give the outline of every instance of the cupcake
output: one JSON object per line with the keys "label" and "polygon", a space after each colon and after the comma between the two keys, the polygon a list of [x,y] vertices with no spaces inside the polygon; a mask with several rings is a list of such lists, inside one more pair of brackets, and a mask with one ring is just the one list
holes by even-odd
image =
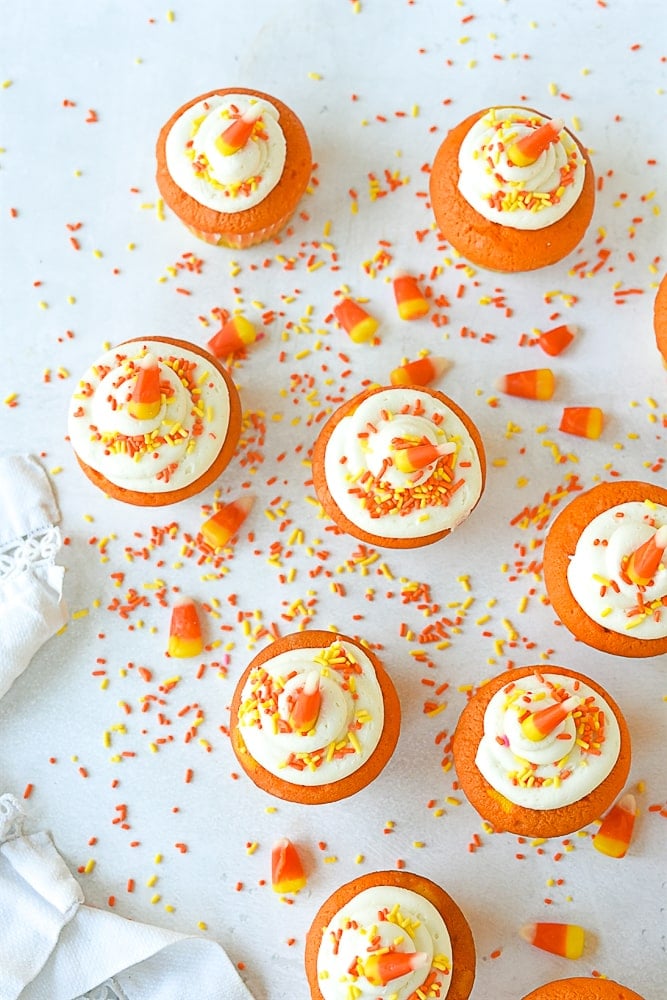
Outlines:
{"label": "cupcake", "polygon": [[551,265],[568,255],[581,241],[591,220],[595,199],[594,175],[588,155],[559,119],[550,119],[534,110],[518,107],[494,107],[474,113],[450,131],[434,157],[430,180],[430,197],[437,225],[443,237],[471,263],[499,272],[520,272]]}
{"label": "cupcake", "polygon": [[644,482],[627,481],[602,483],[574,498],[554,520],[546,539],[544,553],[544,578],[548,596],[557,616],[576,638],[599,650],[627,657],[648,657],[667,652],[667,556],[664,552],[667,533],[667,489]]}
{"label": "cupcake", "polygon": [[282,799],[310,805],[340,800],[365,788],[379,775],[394,751],[400,731],[400,704],[392,681],[375,654],[352,638],[322,630],[308,630],[279,638],[254,657],[237,684],[231,705],[231,742],[241,767],[258,787]]}
{"label": "cupcake", "polygon": [[68,432],[77,460],[87,477],[109,496],[133,505],[155,507],[179,502],[203,490],[220,476],[234,454],[241,430],[241,404],[235,385],[222,365],[204,349],[177,339],[155,336],[131,340],[105,352],[83,375],[69,405]]}
{"label": "cupcake", "polygon": [[569,977],[547,983],[524,996],[522,1000],[644,1000],[640,995],[627,987],[607,979],[583,977]]}
{"label": "cupcake", "polygon": [[262,242],[278,234],[293,214],[309,182],[312,168],[311,148],[304,127],[294,112],[277,98],[251,89],[233,88],[212,91],[191,100],[176,111],[161,129],[157,143],[157,184],[165,203],[195,235],[211,244],[243,248]]}
{"label": "cupcake", "polygon": [[321,506],[341,530],[369,544],[394,548],[410,548],[426,545],[443,538],[468,517],[482,495],[485,481],[485,454],[480,434],[470,417],[450,399],[436,390],[417,386],[369,388],[338,408],[324,425],[314,445],[312,460],[313,484]]}
{"label": "cupcake", "polygon": [[461,789],[479,814],[498,830],[532,838],[562,836],[578,830],[600,817],[611,805],[623,787],[629,772],[631,753],[629,730],[617,705],[601,686],[584,676],[563,667],[551,666],[514,668],[492,679],[475,693],[462,712],[453,737],[453,756]]}
{"label": "cupcake", "polygon": [[475,974],[475,945],[467,920],[454,900],[437,884],[422,876],[406,871],[377,871],[360,877],[342,886],[327,899],[315,917],[306,937],[305,966],[312,1000],[346,1000],[353,996],[365,1000],[377,1000],[381,997],[393,1000],[413,1000],[417,997],[436,997],[442,1000],[467,1000],[472,990]]}
{"label": "cupcake", "polygon": [[661,355],[665,366],[667,367],[667,273],[662,279],[659,285],[654,302],[653,322],[657,348]]}

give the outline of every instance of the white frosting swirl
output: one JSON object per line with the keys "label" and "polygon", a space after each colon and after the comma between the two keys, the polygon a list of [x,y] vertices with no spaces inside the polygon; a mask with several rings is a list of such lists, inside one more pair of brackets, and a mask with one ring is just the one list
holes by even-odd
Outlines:
{"label": "white frosting swirl", "polygon": [[[517,805],[536,810],[548,810],[573,804],[598,787],[613,769],[620,751],[620,731],[616,717],[602,697],[585,683],[561,674],[540,673],[527,675],[504,686],[491,698],[484,715],[484,734],[477,751],[476,765],[487,782],[507,799]],[[562,700],[563,694],[579,698],[579,704],[567,718],[541,740],[533,741],[523,734],[521,723],[524,716]],[[554,691],[560,692],[561,696],[554,697]]]}
{"label": "white frosting swirl", "polygon": [[165,146],[166,161],[170,175],[182,190],[207,208],[226,213],[242,211],[260,203],[280,181],[286,158],[286,141],[278,121],[279,113],[271,103],[261,99],[262,113],[251,136],[244,146],[230,155],[224,155],[215,143],[234,119],[258,103],[257,98],[246,94],[225,94],[211,96],[194,104],[181,114],[170,129]]}
{"label": "white frosting swirl", "polygon": [[[453,529],[467,517],[482,493],[482,477],[480,459],[475,444],[462,420],[444,403],[435,397],[416,389],[393,387],[366,396],[352,413],[343,417],[334,429],[325,449],[324,469],[329,492],[344,515],[361,530],[390,538],[418,538],[447,529]],[[401,472],[391,460],[398,442],[417,443],[421,440],[437,446],[454,441],[456,452],[416,472]]]}
{"label": "white frosting swirl", "polygon": [[[84,373],[70,402],[68,432],[74,450],[83,461],[118,487],[145,493],[162,493],[186,487],[206,472],[217,457],[226,437],[230,413],[229,389],[220,372],[201,355],[173,344],[146,339],[120,345],[106,352]],[[159,414],[151,419],[140,419],[130,414],[128,402],[141,361],[148,351],[158,359],[162,391]]]}
{"label": "white frosting swirl", "polygon": [[667,507],[650,502],[632,501],[612,507],[595,517],[582,531],[567,570],[568,585],[575,599],[589,618],[605,628],[640,639],[657,639],[667,637],[667,608],[663,603],[667,597],[667,557],[663,560],[650,585],[640,588],[629,579],[624,571],[625,560],[661,526],[667,523]]}
{"label": "white frosting swirl", "polygon": [[551,225],[566,215],[577,201],[583,187],[585,174],[585,161],[575,141],[565,129],[561,130],[558,140],[547,147],[531,165],[517,166],[508,158],[508,150],[514,142],[549,120],[540,114],[520,108],[492,108],[473,125],[461,144],[459,152],[459,191],[473,209],[490,221],[519,230],[538,230]]}
{"label": "white frosting swirl", "polygon": [[433,975],[434,989],[423,996],[435,995],[435,982],[439,985],[438,997],[445,1000],[452,977],[452,950],[450,937],[442,916],[429,900],[415,891],[396,886],[375,886],[362,891],[335,914],[323,933],[317,964],[319,988],[326,1000],[347,1000],[352,995],[362,1000],[377,1000],[380,991],[377,985],[373,986],[363,974],[363,964],[376,945],[405,952],[421,952],[428,956],[423,966],[391,982],[381,990],[382,996],[396,1000],[408,1000]]}
{"label": "white frosting swirl", "polygon": [[[287,783],[317,786],[340,780],[359,769],[371,757],[379,742],[384,727],[384,701],[372,662],[357,646],[335,639],[328,647],[301,647],[280,653],[251,670],[241,693],[238,726],[248,753],[265,769]],[[289,703],[312,669],[318,669],[321,701],[318,719],[309,733],[296,732],[289,722]]]}

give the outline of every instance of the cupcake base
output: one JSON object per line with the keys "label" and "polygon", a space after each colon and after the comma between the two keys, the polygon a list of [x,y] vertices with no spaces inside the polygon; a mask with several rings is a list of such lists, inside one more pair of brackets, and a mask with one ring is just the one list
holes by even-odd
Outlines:
{"label": "cupcake base", "polygon": [[134,338],[123,343],[143,342],[147,340],[173,346],[176,350],[183,349],[200,356],[220,373],[227,387],[229,399],[229,419],[225,439],[214,461],[204,473],[185,487],[164,492],[148,493],[120,487],[110,481],[100,472],[89,465],[75,453],[79,466],[91,482],[109,497],[135,506],[154,507],[170,505],[187,499],[201,492],[218,479],[233,457],[239,440],[242,423],[242,414],[240,398],[233,380],[223,365],[206,350],[189,342],[167,337],[151,336],[147,338]]}
{"label": "cupcake base", "polygon": [[[447,528],[424,535],[414,537],[396,538],[364,530],[348,518],[339,507],[329,489],[325,472],[325,453],[331,437],[339,423],[347,416],[352,414],[362,401],[374,393],[384,391],[382,386],[362,392],[344,404],[332,414],[322,428],[314,445],[312,455],[312,476],[315,492],[324,511],[334,522],[340,530],[370,545],[395,549],[409,549],[425,546],[441,540],[450,534],[453,529]],[[423,386],[407,386],[402,388],[415,390],[432,396],[440,402],[445,404],[463,423],[475,446],[481,469],[481,492],[471,510],[477,505],[484,491],[486,471],[486,460],[484,447],[480,433],[471,418],[453,400],[441,393]],[[377,526],[381,528],[381,518]]]}
{"label": "cupcake base", "polygon": [[484,109],[471,115],[451,130],[437,152],[431,169],[430,194],[432,207],[439,231],[451,246],[472,263],[490,270],[508,273],[528,271],[555,263],[570,254],[581,241],[591,220],[595,202],[595,181],[589,157],[580,143],[575,139],[586,165],[584,185],[577,203],[562,219],[542,229],[527,231],[506,227],[486,219],[475,210],[459,192],[458,183],[460,172],[458,161],[460,147],[469,130],[490,109]]}
{"label": "cupcake base", "polygon": [[[623,789],[629,773],[631,758],[631,746],[629,730],[619,708],[606,691],[588,677],[562,667],[541,665],[512,669],[495,677],[478,690],[462,711],[453,738],[453,755],[460,787],[471,804],[483,818],[492,824],[497,832],[507,832],[531,838],[564,836],[578,830],[599,818],[611,805]],[[531,809],[512,803],[485,779],[476,764],[476,756],[484,731],[484,715],[491,698],[507,684],[536,672],[556,674],[583,682],[599,694],[613,713],[620,729],[621,743],[618,759],[606,779],[596,788],[575,803],[549,810]]]}
{"label": "cupcake base", "polygon": [[[312,154],[307,134],[299,118],[287,105],[273,96],[251,89],[239,87],[214,90],[197,97],[180,107],[161,128],[156,147],[158,187],[166,205],[197,237],[212,245],[226,246],[236,249],[243,249],[266,241],[277,235],[293,215],[309,183],[312,170]],[[286,159],[279,182],[260,203],[251,208],[234,212],[220,212],[201,204],[181,189],[171,176],[168,168],[165,149],[167,137],[173,124],[192,105],[211,97],[227,94],[245,94],[273,105],[279,112],[279,122],[286,141]]]}
{"label": "cupcake base", "polygon": [[[329,897],[318,911],[307,934],[305,950],[305,966],[312,1000],[325,1000],[319,986],[317,969],[318,955],[323,933],[338,911],[357,895],[367,889],[378,886],[389,886],[388,904],[391,908],[391,887],[398,887],[410,890],[426,898],[441,915],[449,933],[452,950],[452,973],[446,1000],[467,1000],[471,993],[475,976],[476,955],[473,936],[465,916],[454,900],[440,886],[423,876],[407,871],[376,871],[362,876],[342,886]],[[386,987],[387,993],[391,992],[390,987]]]}
{"label": "cupcake base", "polygon": [[[394,684],[377,656],[369,649],[347,636],[324,630],[309,630],[285,636],[276,640],[255,656],[239,680],[232,699],[230,711],[230,736],[233,749],[242,768],[257,787],[281,799],[311,805],[341,800],[363,790],[379,775],[393,754],[399,737],[401,714],[400,704]],[[283,780],[262,766],[247,750],[238,721],[244,686],[251,672],[257,667],[281,653],[302,648],[326,648],[336,641],[340,640],[358,648],[371,662],[384,700],[384,726],[378,743],[370,757],[355,771],[338,780],[318,785],[301,785]]]}
{"label": "cupcake base", "polygon": [[613,981],[599,978],[577,977],[570,977],[547,983],[524,996],[522,1000],[644,1000],[640,995],[627,987]]}
{"label": "cupcake base", "polygon": [[654,302],[654,312],[653,319],[656,345],[663,359],[663,363],[667,368],[667,274],[662,279],[659,285]]}
{"label": "cupcake base", "polygon": [[650,657],[667,652],[667,637],[660,639],[638,639],[630,633],[618,633],[605,628],[588,617],[574,598],[568,583],[567,574],[569,562],[574,553],[582,531],[593,518],[616,505],[628,502],[649,500],[667,507],[667,489],[638,481],[626,481],[613,483],[603,483],[572,499],[556,518],[547,535],[544,551],[544,579],[547,593],[553,609],[561,622],[575,637],[591,647],[616,655],[634,658]]}

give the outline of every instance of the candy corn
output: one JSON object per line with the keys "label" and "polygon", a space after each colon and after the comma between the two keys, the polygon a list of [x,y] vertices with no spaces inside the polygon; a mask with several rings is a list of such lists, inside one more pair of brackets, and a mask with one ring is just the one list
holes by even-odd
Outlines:
{"label": "candy corn", "polygon": [[244,147],[248,141],[253,131],[256,122],[264,110],[264,106],[259,103],[252,106],[238,118],[233,120],[232,122],[215,141],[215,146],[222,155],[227,156],[234,154]]}
{"label": "candy corn", "polygon": [[596,849],[607,856],[615,858],[623,858],[627,852],[632,836],[636,813],[636,802],[633,794],[625,794],[610,810],[604,818],[598,830],[593,839],[593,844]]}
{"label": "candy corn", "polygon": [[406,473],[418,471],[438,461],[439,458],[455,452],[456,446],[454,442],[448,442],[438,446],[429,443],[415,445],[405,448],[398,448],[392,454],[394,466],[400,471]]}
{"label": "candy corn", "polygon": [[363,963],[363,974],[372,986],[383,986],[390,982],[424,966],[428,959],[427,954],[422,952],[377,951],[371,954]]}
{"label": "candy corn", "polygon": [[542,740],[554,730],[575,708],[579,704],[579,700],[575,695],[559,703],[549,705],[526,716],[521,723],[522,734],[530,740],[536,742]]}
{"label": "candy corn", "polygon": [[390,383],[395,386],[416,385],[425,386],[437,380],[449,366],[448,360],[443,357],[429,355],[425,357],[411,361],[392,370],[390,374]]}
{"label": "candy corn", "polygon": [[562,353],[570,344],[578,332],[578,328],[573,325],[567,325],[563,324],[542,333],[538,339],[538,343],[544,352],[551,356],[556,356]]}
{"label": "candy corn", "polygon": [[555,387],[554,373],[548,368],[510,373],[500,377],[497,382],[497,386],[500,391],[510,395],[539,400],[549,400],[553,395]]}
{"label": "candy corn", "polygon": [[524,940],[538,948],[569,959],[577,959],[583,954],[584,946],[584,930],[578,925],[544,922],[537,922],[525,925],[519,930],[519,934]]}
{"label": "candy corn", "polygon": [[306,879],[300,857],[294,844],[287,838],[282,838],[274,844],[272,851],[272,887],[275,892],[284,894],[297,892],[306,885]]}
{"label": "candy corn", "polygon": [[230,354],[238,352],[246,348],[256,341],[257,333],[255,327],[248,319],[240,315],[233,315],[208,342],[208,349],[215,357],[225,357]]}
{"label": "candy corn", "polygon": [[222,507],[206,521],[202,525],[200,531],[205,541],[214,549],[222,548],[235,536],[248,515],[255,498],[251,496],[244,496],[227,504]]}
{"label": "candy corn", "polygon": [[157,360],[154,355],[147,353],[138,363],[138,371],[128,404],[128,411],[132,417],[141,420],[153,419],[160,413],[161,403],[160,372]]}
{"label": "candy corn", "polygon": [[533,164],[547,148],[557,140],[564,127],[563,119],[554,119],[547,122],[523,136],[511,145],[508,150],[508,156],[512,163],[521,167]]}
{"label": "candy corn", "polygon": [[559,428],[563,432],[591,439],[598,439],[602,431],[604,418],[602,410],[596,407],[564,407]]}
{"label": "candy corn", "polygon": [[170,656],[180,658],[188,658],[198,655],[203,649],[202,636],[198,613],[193,600],[188,597],[182,597],[173,605],[168,646],[168,652]]}
{"label": "candy corn", "polygon": [[630,555],[625,570],[626,574],[633,583],[638,586],[647,586],[655,576],[665,556],[665,550],[667,546],[667,525],[663,525]]}
{"label": "candy corn", "polygon": [[355,343],[360,343],[368,341],[373,337],[379,326],[379,322],[360,305],[350,298],[344,298],[334,306],[333,313],[341,326]]}
{"label": "candy corn", "polygon": [[400,273],[394,278],[393,286],[399,317],[404,320],[413,320],[422,317],[428,313],[430,307],[420,288],[416,279],[408,274]]}
{"label": "candy corn", "polygon": [[300,733],[307,733],[311,731],[315,724],[319,715],[321,700],[319,671],[315,669],[307,674],[302,687],[296,691],[290,712],[289,719],[292,729]]}

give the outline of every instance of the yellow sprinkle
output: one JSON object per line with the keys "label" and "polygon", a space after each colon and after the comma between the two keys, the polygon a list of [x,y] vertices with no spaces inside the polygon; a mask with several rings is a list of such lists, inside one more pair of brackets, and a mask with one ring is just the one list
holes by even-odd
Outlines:
{"label": "yellow sprinkle", "polygon": [[172,21],[173,23],[175,19],[175,15],[172,10],[168,10],[166,16],[167,21],[171,23]]}
{"label": "yellow sprinkle", "polygon": [[146,884],[147,887],[151,887],[155,885],[157,881],[157,876],[154,874],[147,879]]}
{"label": "yellow sprinkle", "polygon": [[308,73],[308,75],[309,79],[316,80],[320,80],[322,79],[322,75],[318,73],[312,71]]}
{"label": "yellow sprinkle", "polygon": [[151,904],[155,905],[156,904],[160,901],[162,895],[158,894],[154,894],[151,898],[150,900]]}
{"label": "yellow sprinkle", "polygon": [[94,868],[96,863],[94,859],[90,859],[86,864],[84,868],[84,874],[88,874],[92,872]]}

